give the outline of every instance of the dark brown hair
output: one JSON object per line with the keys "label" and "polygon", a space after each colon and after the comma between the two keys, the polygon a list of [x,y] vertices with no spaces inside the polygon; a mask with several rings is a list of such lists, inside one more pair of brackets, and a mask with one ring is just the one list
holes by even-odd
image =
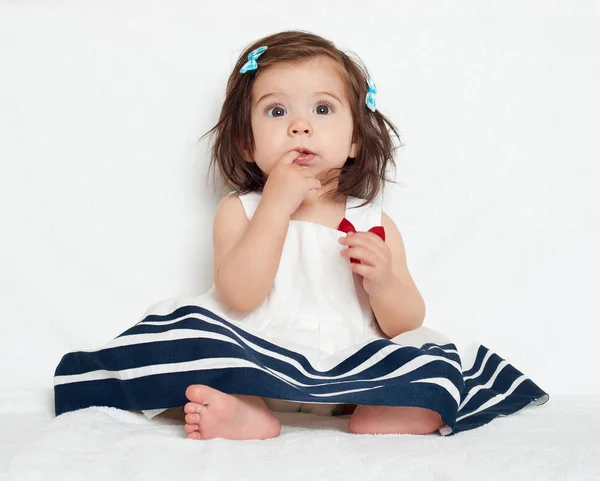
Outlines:
{"label": "dark brown hair", "polygon": [[[350,102],[353,121],[353,142],[358,142],[358,152],[355,159],[349,158],[340,170],[336,195],[352,196],[364,199],[369,202],[375,199],[386,181],[392,181],[384,176],[389,163],[395,166],[393,155],[395,148],[391,133],[400,141],[398,131],[391,121],[378,110],[372,112],[364,105],[368,89],[367,80],[369,76],[367,69],[359,62],[340,50],[331,42],[317,35],[301,31],[284,31],[260,39],[248,46],[240,56],[227,83],[225,100],[222,106],[218,123],[201,138],[214,132],[214,142],[211,152],[210,168],[216,164],[227,187],[240,193],[262,190],[267,179],[255,162],[244,161],[243,149],[252,155],[255,147],[251,124],[251,97],[253,85],[257,75],[275,65],[286,63],[297,63],[319,56],[327,57],[335,62],[345,85]],[[263,45],[269,48],[258,58],[258,69],[242,74],[238,71],[246,62],[250,52]]]}

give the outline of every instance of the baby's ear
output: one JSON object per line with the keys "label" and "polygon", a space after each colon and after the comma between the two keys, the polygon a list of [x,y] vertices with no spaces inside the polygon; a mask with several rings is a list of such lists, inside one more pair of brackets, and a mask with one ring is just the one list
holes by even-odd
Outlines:
{"label": "baby's ear", "polygon": [[358,153],[358,142],[353,142],[351,145],[350,152],[348,156],[350,158],[351,158],[355,159]]}
{"label": "baby's ear", "polygon": [[238,148],[241,153],[244,160],[249,163],[253,163],[254,162],[250,153],[245,147],[244,143],[240,140],[239,139],[236,143]]}

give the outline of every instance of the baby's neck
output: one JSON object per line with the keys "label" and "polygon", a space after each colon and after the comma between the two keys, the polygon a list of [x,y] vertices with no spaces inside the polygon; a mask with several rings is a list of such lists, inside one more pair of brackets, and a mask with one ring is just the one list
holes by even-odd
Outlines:
{"label": "baby's neck", "polygon": [[337,193],[337,186],[333,187],[329,185],[317,190],[311,191],[302,203],[301,206],[313,208],[325,207],[345,202],[346,198],[338,194]]}
{"label": "baby's neck", "polygon": [[303,201],[295,212],[291,216],[291,220],[300,220],[307,221],[328,226],[332,228],[336,229],[341,219],[345,216],[346,202],[345,196],[339,196],[335,199],[329,198],[319,198],[317,193],[314,193]]}

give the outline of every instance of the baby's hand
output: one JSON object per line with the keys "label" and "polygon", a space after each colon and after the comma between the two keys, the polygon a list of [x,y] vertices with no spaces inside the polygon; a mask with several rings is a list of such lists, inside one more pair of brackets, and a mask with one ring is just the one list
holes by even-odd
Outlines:
{"label": "baby's hand", "polygon": [[291,216],[310,193],[321,188],[321,183],[316,177],[313,168],[306,166],[301,166],[292,162],[300,155],[297,151],[291,151],[282,157],[274,167],[268,177],[263,190],[262,202],[272,206],[284,212],[286,216]]}
{"label": "baby's hand", "polygon": [[351,270],[359,275],[363,276],[363,286],[365,290],[370,296],[375,296],[383,292],[392,285],[394,277],[392,266],[392,257],[390,249],[382,239],[374,233],[368,232],[349,232],[346,237],[341,237],[339,240],[340,244],[348,246],[348,248],[341,251],[340,255],[347,258],[357,259],[361,263],[350,263]]}

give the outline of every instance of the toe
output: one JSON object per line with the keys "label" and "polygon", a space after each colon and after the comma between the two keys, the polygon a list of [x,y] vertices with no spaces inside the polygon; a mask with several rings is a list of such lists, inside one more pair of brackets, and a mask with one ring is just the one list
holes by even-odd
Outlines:
{"label": "toe", "polygon": [[206,406],[193,402],[189,402],[191,403],[187,403],[184,407],[184,412],[187,414],[193,414],[198,413],[200,414],[206,410]]}
{"label": "toe", "polygon": [[187,387],[185,394],[187,399],[191,401],[199,402],[203,401],[202,397],[206,394],[206,386],[200,385],[191,385]]}
{"label": "toe", "polygon": [[191,432],[193,433],[189,433],[187,437],[190,439],[194,439],[198,440],[201,439],[200,433],[198,432]]}
{"label": "toe", "polygon": [[186,414],[185,419],[186,423],[193,424],[198,424],[200,420],[200,416],[199,415],[194,413],[195,414]]}
{"label": "toe", "polygon": [[199,428],[198,424],[185,424],[184,428],[187,433],[192,433],[199,430]]}

